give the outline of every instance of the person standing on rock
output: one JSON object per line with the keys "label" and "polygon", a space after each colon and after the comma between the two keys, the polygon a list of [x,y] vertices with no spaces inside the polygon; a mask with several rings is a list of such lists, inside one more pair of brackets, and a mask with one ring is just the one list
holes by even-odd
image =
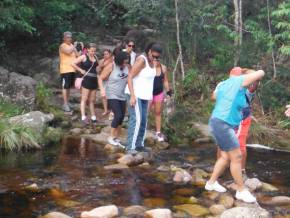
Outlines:
{"label": "person standing on rock", "polygon": [[[102,59],[99,61],[98,72],[102,72],[104,68],[108,65],[113,63],[113,58],[112,51],[109,49],[105,49],[103,52],[103,59]],[[102,114],[104,116],[110,113],[108,109],[108,102],[106,96],[107,95],[103,96],[102,95],[102,100],[104,111]],[[103,81],[103,86],[106,87],[107,83],[107,81]],[[101,87],[100,85],[99,87]]]}
{"label": "person standing on rock", "polygon": [[[108,142],[113,145],[118,146],[125,147],[121,143],[119,139],[124,118],[126,110],[126,96],[124,91],[127,83],[127,79],[129,72],[129,67],[128,69],[129,62],[129,58],[126,52],[121,51],[115,55],[113,63],[109,63],[103,70],[100,75],[98,80],[101,92],[102,97],[106,96],[108,100],[109,108],[113,111],[114,115],[111,125],[111,134],[109,138],[108,137]],[[104,87],[104,81],[108,82]]]}
{"label": "person standing on rock", "polygon": [[84,124],[84,125],[88,125],[90,122],[86,115],[85,111],[87,102],[88,100],[91,116],[91,122],[94,126],[97,123],[95,111],[95,107],[97,84],[97,72],[98,60],[96,56],[96,49],[97,47],[95,43],[90,43],[88,49],[87,53],[86,55],[82,55],[76,59],[74,63],[72,65],[77,71],[81,73],[83,80],[81,86],[81,102],[80,106],[81,114],[81,119]]}
{"label": "person standing on rock", "polygon": [[[255,95],[255,91],[256,91],[259,85],[260,81],[256,81],[248,87],[246,91],[245,96],[247,104],[246,105],[242,110],[242,120],[238,127],[235,129],[236,135],[238,139],[240,145],[240,149],[242,154],[242,173],[244,181],[247,179],[246,168],[247,154],[247,150],[246,143],[251,124],[252,120],[252,113],[251,104],[253,100]],[[236,68],[236,70],[232,70],[230,76],[239,76],[243,74],[247,74],[251,72],[253,72],[254,71],[246,68],[242,69],[240,68]],[[218,149],[218,154],[217,156],[219,159],[220,155],[220,149]],[[214,92],[213,97],[215,100],[215,95],[217,88]],[[219,83],[217,87],[220,85]]]}
{"label": "person standing on rock", "polygon": [[69,105],[70,89],[74,87],[75,75],[75,70],[72,66],[72,64],[75,60],[77,56],[77,51],[75,47],[72,43],[72,33],[70,32],[64,32],[63,35],[63,42],[60,46],[59,48],[60,68],[60,72],[62,84],[63,105],[62,108],[65,112],[71,112],[71,109]]}
{"label": "person standing on rock", "polygon": [[125,47],[124,51],[126,51],[129,55],[129,62],[131,66],[133,66],[136,60],[136,56],[137,56],[135,52],[134,53],[135,43],[132,39],[128,39],[127,38]]}
{"label": "person standing on rock", "polygon": [[[227,166],[230,165],[230,171],[237,186],[237,191],[235,197],[238,199],[248,203],[256,202],[256,198],[245,188],[242,176],[241,162],[242,158],[240,147],[238,139],[235,133],[235,129],[240,123],[242,119],[242,110],[248,104],[245,97],[246,87],[263,77],[265,73],[261,69],[252,73],[239,76],[231,76],[217,87],[216,94],[216,104],[209,122],[210,130],[215,139],[217,144],[221,150],[221,157],[216,161],[212,175],[205,185],[205,189],[209,191],[226,192],[225,188],[219,184],[217,180],[224,171]],[[231,72],[239,71],[242,69],[238,67],[234,67]]]}
{"label": "person standing on rock", "polygon": [[165,65],[162,65],[158,59],[154,60],[156,68],[156,73],[157,73],[154,79],[153,92],[153,99],[151,103],[151,106],[154,110],[155,115],[156,133],[155,137],[159,142],[163,142],[164,140],[164,136],[161,132],[162,116],[162,110],[165,98],[164,95],[164,88],[165,88],[167,96],[171,97],[172,93],[172,89],[171,91],[170,88],[168,80],[167,69]]}
{"label": "person standing on rock", "polygon": [[162,48],[160,44],[156,43],[150,43],[145,50],[145,54],[138,57],[135,63],[130,71],[128,78],[128,84],[125,91],[129,105],[128,107],[129,111],[128,143],[127,147],[128,153],[134,153],[145,150],[144,146],[144,142],[147,124],[148,103],[153,97],[153,85],[154,79],[156,75],[156,69],[154,63],[154,61],[159,59],[162,52]]}

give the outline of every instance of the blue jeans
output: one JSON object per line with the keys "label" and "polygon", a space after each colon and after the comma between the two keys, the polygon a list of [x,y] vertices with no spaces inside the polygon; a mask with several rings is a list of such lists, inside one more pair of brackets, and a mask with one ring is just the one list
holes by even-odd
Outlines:
{"label": "blue jeans", "polygon": [[127,150],[135,149],[139,147],[144,147],[144,143],[147,124],[148,104],[149,101],[136,98],[136,103],[134,107],[133,108],[130,104],[130,97],[131,96],[127,95],[128,105],[129,118],[128,129],[128,139]]}

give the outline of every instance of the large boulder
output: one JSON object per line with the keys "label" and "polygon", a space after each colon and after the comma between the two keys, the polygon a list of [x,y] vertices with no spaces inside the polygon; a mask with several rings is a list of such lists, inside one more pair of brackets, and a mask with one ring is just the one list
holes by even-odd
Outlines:
{"label": "large boulder", "polygon": [[26,114],[16,116],[9,119],[9,122],[13,124],[19,124],[24,126],[29,127],[40,133],[43,131],[46,126],[48,122],[52,121],[54,119],[54,115],[52,114],[45,114],[39,111],[33,111]]}
{"label": "large boulder", "polygon": [[22,106],[28,110],[32,110],[35,106],[35,95],[36,97],[35,89],[37,82],[33,79],[31,77],[22,75],[14,72],[10,72],[6,69],[2,67],[0,67],[0,98],[10,102],[15,103]]}
{"label": "large boulder", "polygon": [[221,214],[220,218],[251,218],[255,217],[260,218],[270,218],[271,216],[267,210],[257,207],[250,207],[252,208],[244,207],[236,207],[227,210]]}

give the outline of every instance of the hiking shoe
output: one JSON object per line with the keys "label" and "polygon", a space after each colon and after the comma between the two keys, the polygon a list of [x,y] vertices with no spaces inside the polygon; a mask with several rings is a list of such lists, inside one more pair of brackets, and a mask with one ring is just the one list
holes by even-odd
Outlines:
{"label": "hiking shoe", "polygon": [[86,118],[82,120],[83,125],[86,126],[90,124],[89,120],[86,116]]}
{"label": "hiking shoe", "polygon": [[256,198],[246,189],[242,190],[244,191],[237,191],[235,196],[236,198],[237,199],[243,201],[247,203],[252,203],[256,202]]}
{"label": "hiking shoe", "polygon": [[62,109],[64,112],[71,112],[72,111],[68,104],[63,104]]}
{"label": "hiking shoe", "polygon": [[164,142],[165,141],[164,136],[161,132],[157,132],[155,136],[156,140],[159,142]]}
{"label": "hiking shoe", "polygon": [[222,186],[216,181],[212,184],[211,184],[208,182],[206,183],[205,188],[207,191],[214,191],[222,193],[227,191],[226,188],[225,188]]}
{"label": "hiking shoe", "polygon": [[114,138],[110,136],[108,139],[108,143],[115,146],[118,146],[119,144]]}
{"label": "hiking shoe", "polygon": [[97,124],[97,120],[95,120],[91,119],[91,122],[93,126],[96,126]]}

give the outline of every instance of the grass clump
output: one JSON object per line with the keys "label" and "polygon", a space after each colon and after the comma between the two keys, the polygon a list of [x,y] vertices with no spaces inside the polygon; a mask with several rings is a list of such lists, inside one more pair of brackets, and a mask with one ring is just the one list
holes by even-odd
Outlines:
{"label": "grass clump", "polygon": [[16,116],[24,113],[26,111],[23,108],[15,104],[10,103],[2,99],[0,99],[0,118],[6,118]]}
{"label": "grass clump", "polygon": [[0,148],[6,150],[14,151],[15,150],[20,151],[18,150],[27,149],[38,148],[42,147],[38,144],[39,135],[32,130],[31,128],[27,127],[17,124],[10,124],[8,120],[4,119],[0,121]]}

